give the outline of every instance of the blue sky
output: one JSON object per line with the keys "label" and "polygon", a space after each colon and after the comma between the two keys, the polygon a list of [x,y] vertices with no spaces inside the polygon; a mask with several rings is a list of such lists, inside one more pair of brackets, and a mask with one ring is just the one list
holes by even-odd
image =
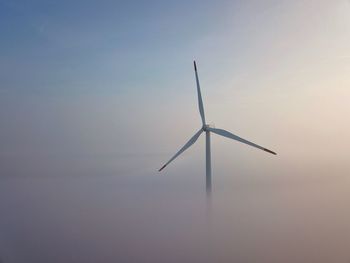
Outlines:
{"label": "blue sky", "polygon": [[[211,69],[212,75],[227,71],[227,66],[232,74],[239,74],[243,67],[257,67],[256,63],[270,54],[272,47],[266,38],[277,38],[281,30],[273,23],[278,20],[287,30],[289,21],[282,17],[288,16],[297,23],[303,14],[298,14],[287,1],[283,2],[268,1],[263,4],[258,1],[245,2],[235,1],[220,1],[214,3],[210,1],[183,1],[172,3],[161,1],[134,2],[102,1],[97,5],[94,1],[35,1],[30,3],[17,1],[2,1],[1,15],[2,19],[1,28],[2,35],[6,36],[1,43],[3,78],[8,89],[23,92],[42,94],[63,94],[86,93],[108,94],[136,88],[141,92],[150,87],[141,87],[148,84],[159,90],[174,73],[186,72],[193,58],[198,58],[200,67],[202,60]],[[13,75],[20,73],[22,77],[18,78]]]}
{"label": "blue sky", "polygon": [[[6,36],[1,43],[1,54],[3,58],[3,77],[8,87],[16,91],[32,93],[84,93],[88,92],[101,93],[113,93],[128,89],[130,85],[135,84],[135,79],[141,81],[153,79],[156,72],[158,78],[162,78],[166,60],[172,66],[184,55],[189,56],[188,63],[192,60],[195,54],[189,54],[196,50],[200,40],[210,34],[223,22],[221,16],[225,6],[232,6],[230,2],[212,5],[208,2],[189,2],[166,3],[162,1],[136,2],[101,1],[98,5],[93,1],[35,1],[30,3],[23,1],[1,1],[1,15],[2,19],[1,28],[2,35]],[[13,73],[22,75],[22,79],[14,78]]]}

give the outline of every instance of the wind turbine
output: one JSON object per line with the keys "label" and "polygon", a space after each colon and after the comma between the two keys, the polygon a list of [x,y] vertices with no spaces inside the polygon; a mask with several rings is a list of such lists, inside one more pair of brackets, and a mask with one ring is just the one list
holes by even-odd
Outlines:
{"label": "wind turbine", "polygon": [[211,132],[240,142],[254,147],[269,153],[276,155],[276,153],[268,149],[251,142],[240,137],[225,130],[212,127],[206,123],[203,104],[200,88],[199,79],[197,70],[196,63],[194,60],[194,66],[197,89],[199,111],[201,118],[202,122],[202,126],[199,131],[197,131],[194,135],[173,157],[160,168],[159,171],[162,171],[165,167],[182,153],[195,143],[201,134],[205,131],[206,139],[206,191],[209,196],[211,192],[211,161],[210,138],[210,134]]}

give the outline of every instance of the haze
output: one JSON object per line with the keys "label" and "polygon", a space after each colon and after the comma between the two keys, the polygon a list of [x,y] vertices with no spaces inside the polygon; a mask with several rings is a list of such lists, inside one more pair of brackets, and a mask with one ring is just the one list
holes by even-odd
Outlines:
{"label": "haze", "polygon": [[[277,262],[350,262],[350,166],[349,162],[350,130],[349,118],[350,78],[350,2],[346,0],[292,1],[127,1],[32,1],[2,0],[0,7],[0,263],[89,262]],[[205,198],[205,173],[204,136],[190,149],[168,166],[162,175],[157,171],[200,127],[192,59],[197,61],[207,121],[276,151],[278,155],[272,156],[247,146],[212,135],[213,194],[212,209],[208,214]]]}

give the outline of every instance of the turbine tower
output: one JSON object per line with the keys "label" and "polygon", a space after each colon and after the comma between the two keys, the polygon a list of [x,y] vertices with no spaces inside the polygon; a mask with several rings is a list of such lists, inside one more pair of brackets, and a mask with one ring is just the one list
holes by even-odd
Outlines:
{"label": "turbine tower", "polygon": [[225,130],[211,127],[206,123],[203,104],[200,87],[197,69],[196,63],[194,60],[194,66],[195,74],[197,89],[198,101],[199,111],[201,118],[202,122],[202,126],[199,131],[197,131],[194,135],[173,157],[160,168],[159,171],[162,171],[165,167],[182,153],[195,143],[201,134],[205,131],[206,141],[206,191],[209,196],[211,192],[211,160],[210,137],[211,132],[240,142],[254,147],[269,153],[276,155],[276,153],[268,149],[251,142],[229,132]]}

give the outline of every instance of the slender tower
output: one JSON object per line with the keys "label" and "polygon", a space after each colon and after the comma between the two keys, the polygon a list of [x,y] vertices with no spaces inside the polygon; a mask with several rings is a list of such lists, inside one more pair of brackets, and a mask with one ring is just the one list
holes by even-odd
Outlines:
{"label": "slender tower", "polygon": [[208,196],[212,195],[211,194],[212,187],[211,186],[211,153],[210,136],[210,131],[207,130],[205,131],[206,135],[206,191]]}

